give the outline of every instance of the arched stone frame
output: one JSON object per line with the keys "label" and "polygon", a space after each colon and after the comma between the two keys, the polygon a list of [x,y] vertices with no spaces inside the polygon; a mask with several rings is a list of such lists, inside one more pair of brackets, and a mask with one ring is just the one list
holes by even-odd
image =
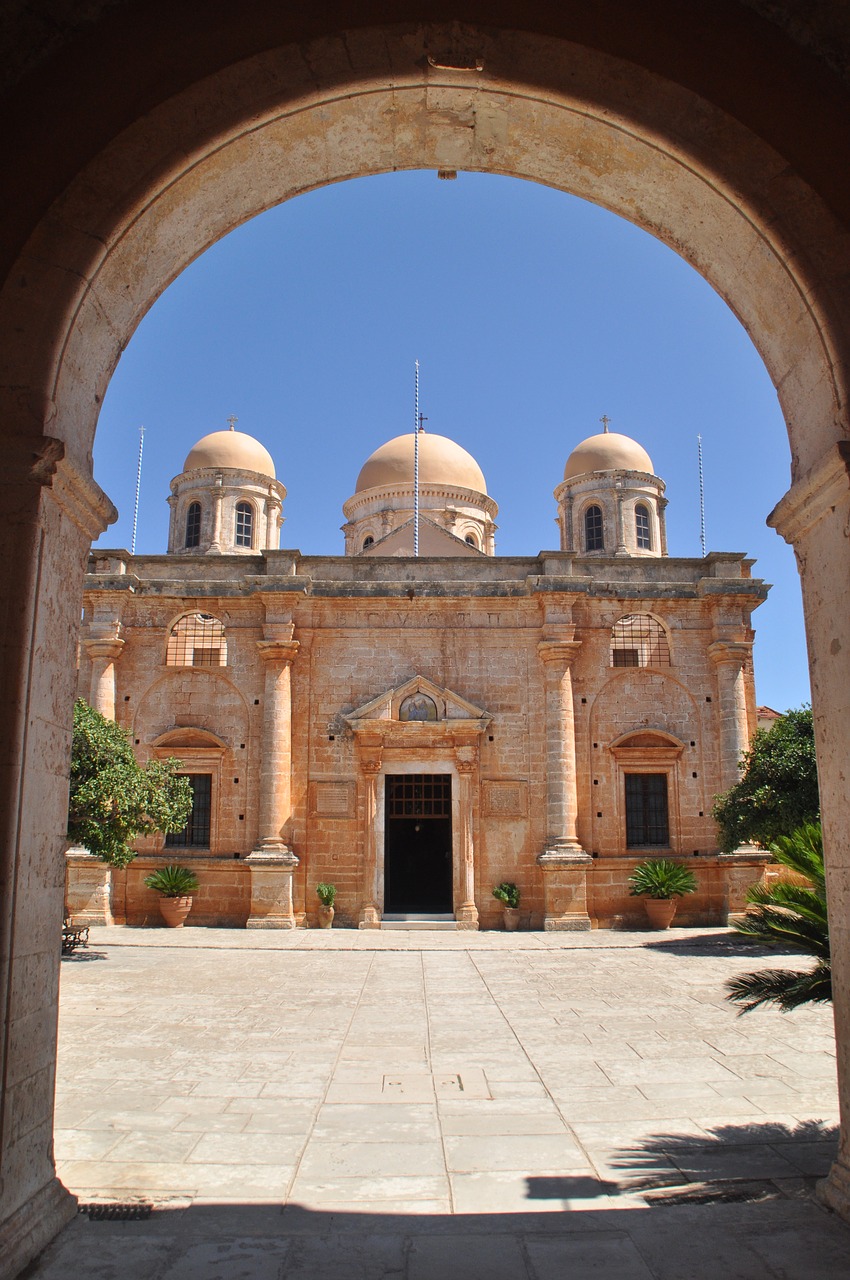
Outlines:
{"label": "arched stone frame", "polygon": [[[639,496],[630,503],[630,515],[635,546],[635,554],[640,555],[657,551],[660,545],[659,522],[655,503],[643,496]],[[640,507],[646,511],[648,518],[648,535],[650,544],[648,548],[641,548],[638,543],[637,518]]]}
{"label": "arched stone frame", "polygon": [[621,834],[623,853],[637,852],[628,849],[626,839],[625,774],[664,774],[667,778],[667,800],[669,841],[667,846],[660,846],[654,851],[662,854],[669,852],[677,856],[683,856],[681,841],[680,763],[686,744],[665,730],[650,728],[639,728],[625,732],[608,745],[607,749],[615,762],[616,782],[613,792],[617,828]]}
{"label": "arched stone frame", "polygon": [[162,852],[175,848],[174,857],[189,859],[213,855],[222,850],[220,813],[222,790],[222,766],[228,747],[225,741],[210,731],[191,726],[178,726],[157,737],[150,745],[151,756],[161,760],[176,756],[181,762],[180,774],[210,773],[211,777],[211,820],[210,843],[208,848],[191,846],[180,847],[166,846],[166,837],[160,833],[149,838],[145,845],[149,851]]}
{"label": "arched stone frame", "polygon": [[[232,524],[232,544],[236,552],[247,553],[256,551],[260,532],[259,512],[256,502],[246,494],[237,493],[232,497],[232,510],[228,513]],[[250,517],[250,545],[237,544],[240,511],[243,507],[247,507]]]}
{"label": "arched stone frame", "polygon": [[[581,555],[612,556],[617,544],[614,517],[606,494],[586,494],[573,508],[577,526],[577,546]],[[601,512],[602,534],[603,547],[594,549],[588,548],[588,522],[589,514],[594,508]]]}
{"label": "arched stone frame", "polygon": [[[385,16],[367,0],[355,15],[305,13],[296,46],[286,21],[252,24],[239,12],[218,40],[194,42],[192,67],[157,62],[178,47],[159,29],[132,40],[133,9],[111,15],[146,76],[123,85],[118,61],[106,112],[63,95],[67,120],[61,164],[38,130],[50,130],[50,114],[41,109],[56,84],[100,87],[100,29],[67,56],[78,78],[55,81],[49,54],[22,91],[21,127],[8,140],[31,158],[32,189],[10,204],[9,268],[0,302],[0,382],[15,504],[2,590],[9,602],[7,698],[2,743],[6,759],[23,762],[22,778],[9,776],[9,879],[48,883],[62,837],[61,786],[37,808],[26,790],[37,760],[60,779],[68,751],[46,716],[26,711],[71,700],[75,617],[72,583],[82,576],[87,540],[111,518],[109,505],[90,480],[90,448],[96,413],[119,352],[154,296],[206,245],[265,205],[320,183],[394,167],[481,168],[528,177],[596,199],[676,246],[730,303],[755,340],[778,391],[791,436],[794,489],[775,512],[775,524],[795,546],[801,569],[810,650],[830,898],[841,902],[850,882],[850,844],[843,767],[847,752],[850,559],[844,530],[848,506],[847,371],[850,366],[846,174],[832,157],[847,148],[847,109],[827,64],[747,6],[729,7],[701,28],[698,58],[687,8],[653,0],[622,25],[603,0],[589,14],[501,10],[502,28],[421,26],[422,11],[398,11],[406,27],[368,27]],[[828,1193],[836,1207],[850,1215],[850,932],[840,913],[832,929],[844,1135]],[[9,1173],[41,1234],[16,1220],[10,1248],[38,1250],[67,1208],[43,1173],[51,1158],[41,1141],[38,1155]],[[44,895],[36,908],[15,898],[15,926],[4,916],[2,938],[23,937],[50,907]],[[289,138],[253,137],[273,124],[283,104],[297,122]],[[318,132],[302,126],[313,106],[322,110],[321,147],[309,145]],[[720,73],[732,49],[748,74]],[[53,1044],[55,1012],[44,1011],[44,1044]],[[15,1007],[16,987],[0,992],[5,1008]],[[364,104],[374,108],[373,119],[354,120]],[[49,651],[49,662],[30,664],[38,649]]]}

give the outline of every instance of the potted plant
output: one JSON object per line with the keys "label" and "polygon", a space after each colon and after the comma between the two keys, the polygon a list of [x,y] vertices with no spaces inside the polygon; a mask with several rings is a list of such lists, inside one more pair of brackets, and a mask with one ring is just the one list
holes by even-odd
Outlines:
{"label": "potted plant", "polygon": [[167,926],[175,928],[183,927],[183,923],[192,906],[192,894],[198,889],[198,879],[194,872],[185,867],[169,864],[148,875],[144,882],[146,886],[160,894],[160,911]]}
{"label": "potted plant", "polygon": [[637,864],[629,878],[630,896],[642,896],[651,928],[664,929],[669,927],[676,912],[677,899],[697,890],[697,881],[690,869],[680,862],[664,858],[654,858]]}
{"label": "potted plant", "polygon": [[503,904],[504,918],[504,927],[506,931],[513,931],[518,928],[520,917],[519,907],[520,891],[515,883],[507,882],[502,882],[492,890],[493,896]]}
{"label": "potted plant", "polygon": [[334,904],[336,893],[336,889],[334,885],[322,882],[315,887],[320,903],[318,911],[319,917],[319,928],[331,928],[334,916]]}

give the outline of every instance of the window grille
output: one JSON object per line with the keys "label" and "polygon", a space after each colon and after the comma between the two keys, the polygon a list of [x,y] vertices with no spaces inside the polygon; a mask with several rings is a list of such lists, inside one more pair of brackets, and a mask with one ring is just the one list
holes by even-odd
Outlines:
{"label": "window grille", "polygon": [[644,504],[638,504],[635,508],[636,542],[638,549],[651,550],[651,538],[650,517],[648,509]]}
{"label": "window grille", "polygon": [[362,549],[365,550],[373,545],[374,545],[374,536],[369,535],[364,538]]}
{"label": "window grille", "polygon": [[625,774],[626,823],[626,848],[641,848],[654,846],[669,847],[669,833],[667,787],[667,774]]}
{"label": "window grille", "polygon": [[655,667],[671,665],[669,644],[665,628],[650,614],[631,614],[623,617],[616,622],[612,631],[611,662],[612,667]]}
{"label": "window grille", "polygon": [[200,546],[201,532],[201,504],[198,502],[192,502],[188,507],[186,519],[186,525],[185,548],[194,548]]}
{"label": "window grille", "polygon": [[166,834],[165,847],[183,847],[210,848],[211,822],[211,791],[212,775],[207,774],[184,775],[188,777],[193,793],[193,806],[186,825],[181,831]]}
{"label": "window grille", "polygon": [[174,625],[169,636],[166,658],[166,666],[197,666],[214,667],[225,666],[227,662],[227,647],[224,626],[218,619],[210,615],[197,613],[185,615]]}
{"label": "window grille", "polygon": [[595,551],[604,550],[604,539],[603,516],[601,508],[596,505],[590,505],[584,513],[585,535],[585,551]]}
{"label": "window grille", "polygon": [[388,776],[386,782],[386,812],[388,817],[442,818],[451,816],[451,775],[411,775]]}
{"label": "window grille", "polygon": [[235,546],[239,547],[252,548],[253,544],[254,511],[250,503],[243,501],[236,504]]}

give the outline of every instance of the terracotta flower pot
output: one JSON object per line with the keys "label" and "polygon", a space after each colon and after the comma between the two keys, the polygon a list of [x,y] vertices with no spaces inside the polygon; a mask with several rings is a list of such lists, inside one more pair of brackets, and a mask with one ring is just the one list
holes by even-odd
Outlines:
{"label": "terracotta flower pot", "polygon": [[318,910],[318,920],[320,928],[331,928],[334,917],[335,911],[333,906],[327,906],[320,904]]}
{"label": "terracotta flower pot", "polygon": [[504,920],[504,927],[506,931],[517,931],[520,921],[520,909],[517,907],[504,906],[503,910]]}
{"label": "terracotta flower pot", "polygon": [[159,904],[161,914],[167,926],[173,928],[183,927],[184,922],[191,909],[193,900],[191,896],[183,896],[181,897],[160,897]]}
{"label": "terracotta flower pot", "polygon": [[646,897],[644,901],[646,912],[650,923],[650,927],[656,929],[668,929],[676,913],[677,905],[676,899],[657,899]]}

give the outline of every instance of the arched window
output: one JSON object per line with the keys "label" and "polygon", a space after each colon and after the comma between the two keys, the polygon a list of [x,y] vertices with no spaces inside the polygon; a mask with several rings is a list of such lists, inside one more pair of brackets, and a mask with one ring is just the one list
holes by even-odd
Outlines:
{"label": "arched window", "polygon": [[253,548],[254,518],[254,512],[250,503],[246,501],[240,501],[236,506],[235,543],[236,547]]}
{"label": "arched window", "polygon": [[604,550],[603,514],[601,508],[594,504],[586,509],[584,515],[585,537],[585,550],[589,552]]}
{"label": "arched window", "polygon": [[635,508],[635,516],[636,544],[638,549],[651,550],[651,537],[650,516],[648,508],[643,504],[638,504]]}
{"label": "arched window", "polygon": [[655,667],[671,665],[669,644],[667,634],[661,623],[651,615],[642,613],[623,616],[617,621],[612,629],[611,662],[612,667]]}
{"label": "arched window", "polygon": [[465,543],[478,550],[478,544],[477,540],[474,535],[470,533],[465,536]]}
{"label": "arched window", "polygon": [[190,666],[219,667],[227,664],[227,648],[224,626],[218,619],[210,615],[194,613],[182,616],[173,627],[169,636],[166,657],[166,665],[179,667]]}
{"label": "arched window", "polygon": [[192,501],[187,509],[185,543],[186,549],[195,548],[200,545],[201,529],[201,503]]}
{"label": "arched window", "polygon": [[367,535],[364,539],[362,546],[362,549],[365,550],[374,545],[374,537],[371,535]]}

